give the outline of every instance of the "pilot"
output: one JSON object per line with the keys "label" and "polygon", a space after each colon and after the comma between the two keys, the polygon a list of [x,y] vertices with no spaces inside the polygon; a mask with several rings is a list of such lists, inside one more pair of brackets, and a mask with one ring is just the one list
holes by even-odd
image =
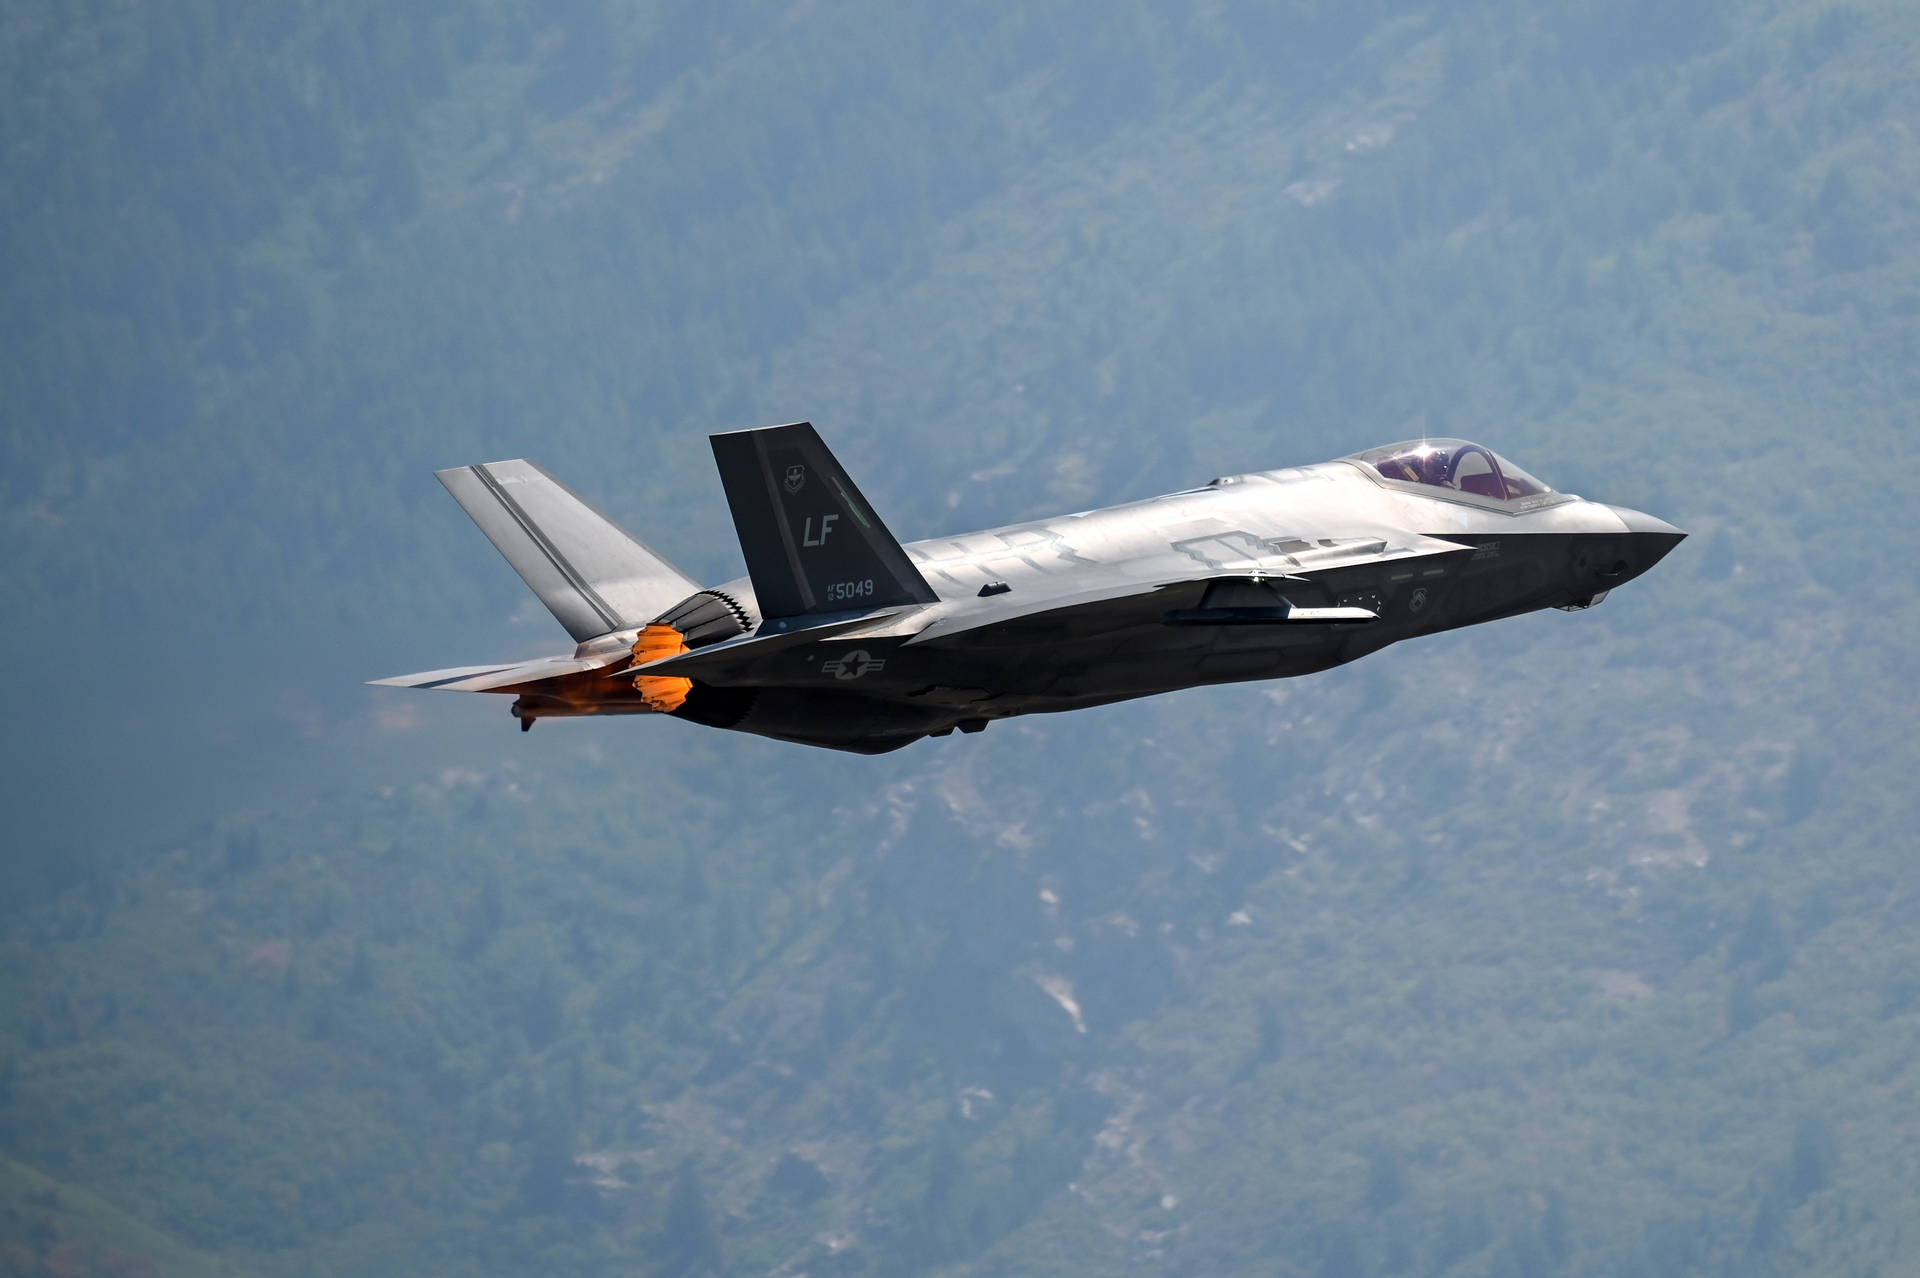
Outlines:
{"label": "pilot", "polygon": [[1438,487],[1450,487],[1448,471],[1448,465],[1450,450],[1436,447],[1412,453],[1411,460],[1417,468],[1419,482]]}

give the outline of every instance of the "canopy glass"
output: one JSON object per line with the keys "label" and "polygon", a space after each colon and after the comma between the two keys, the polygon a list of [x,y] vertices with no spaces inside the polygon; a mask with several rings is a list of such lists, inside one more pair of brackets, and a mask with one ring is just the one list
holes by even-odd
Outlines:
{"label": "canopy glass", "polygon": [[1552,493],[1551,488],[1513,463],[1481,445],[1458,439],[1428,439],[1391,444],[1354,455],[1352,459],[1370,467],[1385,479],[1419,484],[1502,501],[1510,501]]}

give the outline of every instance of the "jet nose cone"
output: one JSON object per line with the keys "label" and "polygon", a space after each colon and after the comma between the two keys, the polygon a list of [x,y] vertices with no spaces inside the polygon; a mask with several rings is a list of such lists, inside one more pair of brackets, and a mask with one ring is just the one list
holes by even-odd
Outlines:
{"label": "jet nose cone", "polygon": [[1621,506],[1608,506],[1610,510],[1622,521],[1632,536],[1639,573],[1652,567],[1688,535],[1669,523],[1649,514]]}
{"label": "jet nose cone", "polygon": [[1610,510],[1625,524],[1629,531],[1636,533],[1665,534],[1676,544],[1688,534],[1667,522],[1649,514],[1621,506],[1608,506]]}

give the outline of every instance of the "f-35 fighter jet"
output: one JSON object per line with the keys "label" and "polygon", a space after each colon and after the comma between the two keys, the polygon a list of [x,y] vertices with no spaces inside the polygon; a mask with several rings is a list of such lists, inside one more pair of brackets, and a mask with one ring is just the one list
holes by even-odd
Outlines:
{"label": "f-35 fighter jet", "polygon": [[1017,525],[900,545],[808,422],[713,435],[711,441],[749,575],[704,590],[530,461],[513,460],[439,471],[439,478],[578,644],[570,657],[442,670],[376,681],[382,685],[510,694],[523,731],[540,718],[649,713],[811,745],[874,754],[1019,714],[1076,709],[1200,685],[1300,675],[1348,662],[1403,639],[1550,607],[1583,610],[1655,564],[1686,535],[1656,517],[1558,492],[1486,447],[1453,438],[1400,443],[1313,465],[1227,477],[1167,496]]}

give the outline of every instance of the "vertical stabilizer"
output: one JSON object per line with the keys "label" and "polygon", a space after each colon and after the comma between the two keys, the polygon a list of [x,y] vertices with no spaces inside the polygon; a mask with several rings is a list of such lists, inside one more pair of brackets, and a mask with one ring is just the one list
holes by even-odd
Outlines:
{"label": "vertical stabilizer", "polygon": [[517,459],[438,471],[437,477],[576,641],[639,626],[697,589],[698,585],[576,495],[533,462]]}
{"label": "vertical stabilizer", "polygon": [[936,595],[808,422],[713,435],[712,446],[761,613],[769,619],[936,601]]}

